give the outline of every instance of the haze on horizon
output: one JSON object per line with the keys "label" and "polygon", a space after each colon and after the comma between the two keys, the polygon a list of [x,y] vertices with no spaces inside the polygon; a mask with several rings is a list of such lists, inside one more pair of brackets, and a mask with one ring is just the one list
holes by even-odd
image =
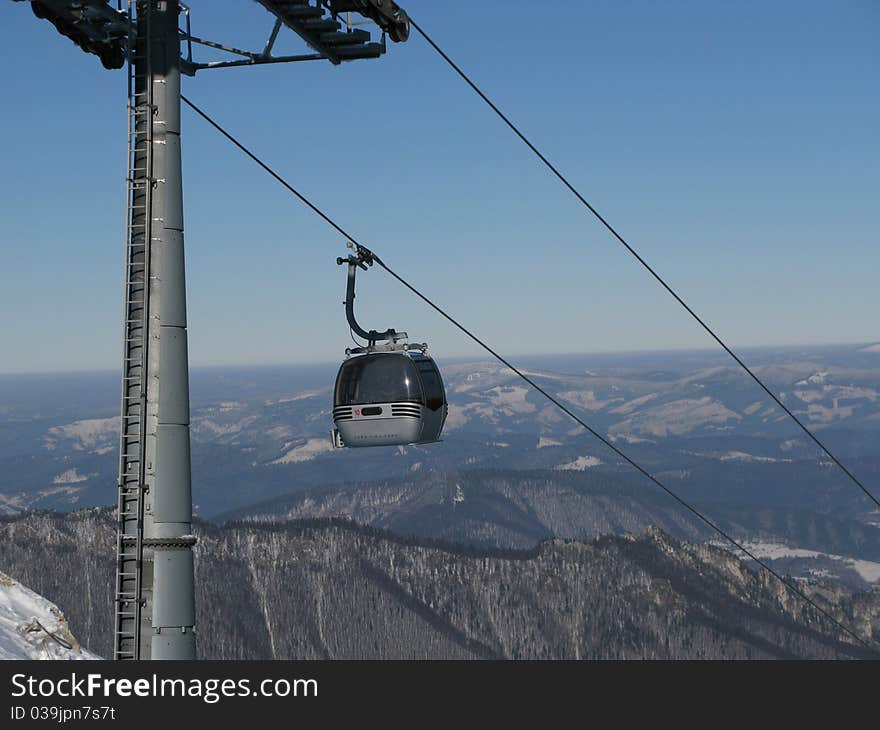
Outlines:
{"label": "haze on horizon", "polygon": [[[597,359],[596,367],[604,367],[608,361],[618,364],[629,357],[633,358],[632,366],[637,368],[641,359],[672,358],[696,356],[706,361],[718,360],[720,364],[736,367],[736,363],[719,347],[706,347],[696,348],[681,347],[675,348],[644,350],[616,350],[585,352],[527,353],[500,353],[511,361],[514,366],[533,367],[535,362],[552,363],[556,361]],[[849,342],[827,343],[798,343],[778,346],[772,345],[742,346],[738,350],[739,355],[756,356],[766,353],[777,353],[789,351],[793,354],[822,352],[829,350],[850,351],[854,353],[880,353],[880,342]],[[228,370],[318,368],[336,369],[344,356],[344,352],[335,360],[260,362],[189,363],[191,371],[204,372]],[[0,370],[0,378],[13,379],[20,376],[82,376],[108,374],[117,375],[119,368],[91,367],[50,370],[14,371]],[[470,363],[497,362],[494,357],[482,350],[476,349],[469,354],[444,354],[437,356],[440,363],[457,365]]]}

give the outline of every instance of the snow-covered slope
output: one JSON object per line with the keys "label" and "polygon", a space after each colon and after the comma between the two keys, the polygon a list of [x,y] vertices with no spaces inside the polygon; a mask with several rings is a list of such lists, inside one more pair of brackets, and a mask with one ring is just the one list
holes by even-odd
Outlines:
{"label": "snow-covered slope", "polygon": [[64,615],[54,604],[0,572],[0,660],[23,659],[99,659],[101,658],[82,648],[70,632]]}

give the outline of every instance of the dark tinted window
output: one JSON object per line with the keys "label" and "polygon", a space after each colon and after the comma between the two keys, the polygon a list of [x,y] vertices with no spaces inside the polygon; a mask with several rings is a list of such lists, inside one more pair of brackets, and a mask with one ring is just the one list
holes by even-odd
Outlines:
{"label": "dark tinted window", "polygon": [[445,394],[442,380],[438,371],[432,360],[421,360],[416,362],[425,392],[426,400],[426,406],[431,410],[436,410],[442,406],[445,401]]}
{"label": "dark tinted window", "polygon": [[343,363],[337,378],[335,394],[335,405],[342,405],[399,402],[422,402],[422,394],[418,375],[412,362],[408,356],[389,354],[375,354],[354,357]]}

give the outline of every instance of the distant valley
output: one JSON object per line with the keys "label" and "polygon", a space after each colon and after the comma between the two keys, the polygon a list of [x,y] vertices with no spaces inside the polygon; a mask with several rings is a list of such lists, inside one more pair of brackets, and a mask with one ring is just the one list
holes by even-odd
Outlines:
{"label": "distant valley", "polygon": [[[195,370],[192,376],[193,485],[196,514],[209,519],[275,520],[339,516],[402,534],[486,547],[526,548],[554,536],[583,540],[602,534],[636,532],[655,524],[679,539],[706,541],[716,538],[507,369],[491,362],[441,362],[451,406],[443,443],[419,447],[331,450],[330,388],[336,371],[330,366]],[[777,566],[797,576],[841,580],[856,588],[878,584],[880,514],[741,371],[719,354],[700,352],[527,358],[521,364],[532,377],[685,498],[690,500]],[[30,509],[73,509],[115,502],[118,382],[112,374],[0,377],[0,513],[15,515]],[[747,361],[874,492],[880,491],[880,353],[874,346],[747,351]]]}
{"label": "distant valley", "polygon": [[[273,524],[312,518],[340,518],[390,530],[396,534],[488,548],[528,548],[551,537],[585,540],[608,534],[640,533],[653,525],[682,540],[714,542],[744,558],[715,532],[651,485],[636,486],[599,473],[482,470],[457,473],[433,472],[423,476],[361,484],[320,487],[283,496],[222,515],[221,519]],[[698,503],[696,507],[780,572],[811,580],[833,579],[856,588],[880,588],[880,528],[854,519],[830,516],[802,509],[729,503]]]}
{"label": "distant valley", "polygon": [[[443,443],[420,447],[336,450],[330,448],[332,367],[195,370],[192,376],[192,426],[194,491],[197,513],[208,518],[294,489],[471,469],[548,469],[577,472],[596,471],[634,481],[632,470],[508,370],[494,362],[441,363],[451,405]],[[700,353],[525,358],[528,374],[651,470],[688,495],[706,500],[788,505],[867,518],[865,502],[745,374],[719,354]],[[118,383],[112,374],[101,375],[0,377],[0,512],[12,513],[31,507],[67,509],[115,502]],[[880,352],[869,346],[747,352],[756,372],[869,484],[880,485]]]}

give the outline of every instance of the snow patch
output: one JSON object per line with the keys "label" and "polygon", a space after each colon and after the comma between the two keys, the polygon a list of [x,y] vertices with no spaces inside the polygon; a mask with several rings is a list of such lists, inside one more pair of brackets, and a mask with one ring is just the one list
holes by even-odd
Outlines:
{"label": "snow patch", "polygon": [[604,400],[596,397],[595,391],[590,390],[584,391],[569,391],[560,393],[559,396],[563,399],[587,411],[594,412],[600,410],[608,405],[624,400],[623,398],[617,397]]}
{"label": "snow patch", "polygon": [[285,425],[276,425],[266,430],[266,435],[272,439],[279,440],[290,437],[292,434],[291,428]]}
{"label": "snow patch", "polygon": [[27,508],[26,493],[14,494],[6,494],[0,493],[0,514],[15,514]]}
{"label": "snow patch", "polygon": [[466,365],[452,366],[445,368],[444,372],[448,382],[455,382],[455,385],[450,388],[451,392],[462,393],[478,389],[483,390],[488,387],[488,381],[498,382],[498,380],[514,377],[516,375],[509,368],[488,364],[479,363]]}
{"label": "snow patch", "polygon": [[464,407],[457,405],[449,404],[446,421],[444,425],[444,429],[447,433],[452,430],[459,428],[466,424],[469,420],[468,407]]}
{"label": "snow patch", "polygon": [[613,442],[622,441],[629,444],[646,443],[656,443],[656,441],[639,437],[628,433],[618,433],[616,434],[609,434],[609,439]]}
{"label": "snow patch", "polygon": [[651,393],[634,399],[627,402],[610,410],[611,413],[623,415],[628,415],[641,406],[657,398],[659,394],[655,393]]}
{"label": "snow patch", "polygon": [[745,452],[737,451],[731,451],[724,454],[719,457],[720,461],[758,462],[759,463],[773,463],[780,462],[791,463],[792,460],[788,458],[778,458],[752,455]]}
{"label": "snow patch", "polygon": [[115,416],[109,418],[80,420],[64,425],[50,428],[44,438],[44,447],[49,450],[53,450],[62,441],[73,441],[73,449],[79,451],[105,446],[108,440],[115,440],[119,437],[120,418]]}
{"label": "snow patch", "polygon": [[537,418],[538,422],[542,424],[556,424],[563,420],[563,416],[557,407],[553,406],[547,406],[538,413]]}
{"label": "snow patch", "polygon": [[318,390],[303,391],[292,395],[283,397],[276,400],[269,400],[265,401],[265,405],[269,406],[294,402],[319,396],[326,393],[328,389],[320,389]]}
{"label": "snow patch", "polygon": [[332,444],[328,438],[309,438],[306,443],[290,450],[274,461],[270,462],[272,464],[279,464],[298,463],[311,460],[326,452],[332,451]]}
{"label": "snow patch", "polygon": [[681,399],[650,408],[610,427],[610,432],[639,433],[645,435],[663,437],[683,435],[701,427],[717,427],[732,420],[737,421],[743,419],[740,415],[729,409],[721,403],[706,396],[696,399]]}
{"label": "snow patch", "polygon": [[824,397],[823,393],[818,390],[794,390],[793,392],[796,397],[806,403],[811,403],[819,401]]}
{"label": "snow patch", "polygon": [[206,432],[216,436],[221,436],[240,433],[245,428],[255,422],[259,418],[256,416],[250,416],[231,423],[217,423],[216,421],[206,418],[199,419],[194,422],[192,426],[192,430],[199,434]]}
{"label": "snow patch", "polygon": [[[78,502],[80,497],[78,493],[82,491],[84,487],[79,487],[64,484],[40,490],[37,493],[39,498],[56,495],[66,495],[68,503],[74,503]],[[89,476],[95,476],[94,474]]]}
{"label": "snow patch", "polygon": [[521,370],[522,373],[533,378],[541,378],[547,380],[567,381],[571,379],[570,376],[562,375],[546,372],[525,370]]}
{"label": "snow patch", "polygon": [[536,406],[526,400],[529,391],[527,388],[518,386],[498,386],[487,391],[487,396],[495,407],[509,415],[516,413],[530,413],[536,411]]}
{"label": "snow patch", "polygon": [[806,558],[811,559],[824,558],[839,562],[855,570],[864,581],[874,584],[880,582],[880,563],[812,550],[793,547],[780,543],[757,541],[746,541],[742,545],[757,557],[773,560],[785,558]]}
{"label": "snow patch", "polygon": [[827,407],[813,403],[809,405],[807,413],[810,421],[816,423],[828,424],[836,420],[842,420],[852,416],[854,410],[854,406],[838,406],[836,398],[832,407]]}
{"label": "snow patch", "polygon": [[67,470],[53,478],[53,484],[72,484],[87,481],[91,476],[95,476],[95,474],[83,475],[79,474],[76,468],[72,468]]}
{"label": "snow patch", "polygon": [[[66,659],[70,660],[101,659],[98,656],[82,648],[70,632],[66,619],[56,605],[0,572],[0,660],[49,660]],[[53,639],[47,631],[54,635],[58,640]]]}
{"label": "snow patch", "polygon": [[801,386],[811,384],[825,384],[830,373],[827,371],[821,371],[812,375],[807,378],[797,382],[796,385]]}
{"label": "snow patch", "polygon": [[571,462],[557,466],[556,469],[559,470],[585,471],[585,470],[602,464],[602,461],[596,457],[592,456],[581,456]]}

